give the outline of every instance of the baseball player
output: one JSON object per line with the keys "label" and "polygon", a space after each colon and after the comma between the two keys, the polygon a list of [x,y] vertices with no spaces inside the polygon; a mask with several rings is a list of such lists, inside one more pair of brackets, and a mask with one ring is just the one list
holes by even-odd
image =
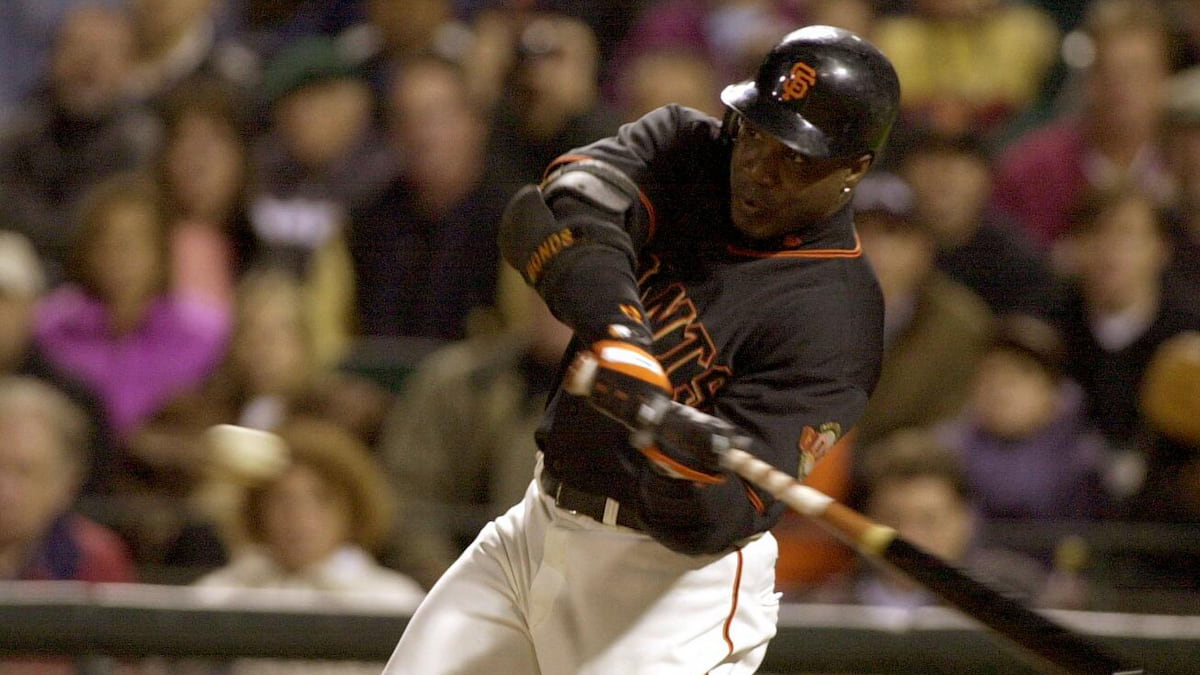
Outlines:
{"label": "baseball player", "polygon": [[883,315],[881,293],[858,242],[848,205],[854,188],[883,146],[896,114],[900,87],[891,65],[871,44],[843,29],[811,25],[788,34],[767,54],[755,78],[723,89],[724,121],[678,106],[666,106],[554,161],[540,186],[525,186],[510,202],[501,226],[501,251],[575,334],[567,359],[597,365],[588,396],[559,391],[549,402],[538,436],[540,457],[524,500],[490,524],[432,589],[399,642],[385,673],[750,673],[758,667],[776,630],[778,596],[774,590],[775,542],[768,531],[786,507],[719,466],[713,448],[733,444],[801,478],[861,414],[880,370]]}

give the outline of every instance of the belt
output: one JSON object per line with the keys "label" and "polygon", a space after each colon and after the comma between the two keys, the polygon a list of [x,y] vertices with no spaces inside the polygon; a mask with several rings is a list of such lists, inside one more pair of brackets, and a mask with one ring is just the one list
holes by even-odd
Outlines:
{"label": "belt", "polygon": [[635,513],[632,509],[622,507],[616,500],[574,488],[562,482],[543,469],[541,476],[542,488],[554,501],[558,508],[587,516],[603,524],[616,525],[638,530],[643,529]]}

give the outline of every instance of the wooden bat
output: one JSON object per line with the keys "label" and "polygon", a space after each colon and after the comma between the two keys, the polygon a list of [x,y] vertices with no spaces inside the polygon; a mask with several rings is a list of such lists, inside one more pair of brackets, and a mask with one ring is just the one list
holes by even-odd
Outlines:
{"label": "wooden bat", "polygon": [[950,605],[1007,638],[1057,671],[1074,675],[1132,675],[1145,673],[1143,669],[1126,663],[1080,636],[967,575],[960,570],[899,537],[895,530],[876,522],[742,450],[732,448],[720,453],[721,465],[761,487],[799,513],[813,518],[835,536],[868,557],[886,562],[939,596]]}

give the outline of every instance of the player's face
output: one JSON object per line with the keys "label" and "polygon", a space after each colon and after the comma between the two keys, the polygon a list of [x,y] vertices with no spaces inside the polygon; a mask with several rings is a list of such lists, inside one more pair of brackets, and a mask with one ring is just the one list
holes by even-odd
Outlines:
{"label": "player's face", "polygon": [[771,136],[743,121],[736,137],[731,164],[731,216],[735,227],[744,234],[755,239],[767,239],[796,230],[830,215],[846,204],[850,197],[850,190],[866,172],[871,158],[817,160],[809,159],[789,148]]}

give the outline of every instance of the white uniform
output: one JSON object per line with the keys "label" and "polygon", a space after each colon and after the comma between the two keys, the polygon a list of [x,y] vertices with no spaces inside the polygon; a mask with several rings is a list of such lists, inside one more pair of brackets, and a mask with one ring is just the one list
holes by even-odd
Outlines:
{"label": "white uniform", "polygon": [[472,673],[567,675],[751,673],[757,669],[776,630],[779,596],[773,589],[777,544],[767,532],[722,555],[690,556],[671,551],[646,534],[557,508],[535,477],[522,501],[489,525],[437,583],[417,611],[384,670],[386,675]]}

